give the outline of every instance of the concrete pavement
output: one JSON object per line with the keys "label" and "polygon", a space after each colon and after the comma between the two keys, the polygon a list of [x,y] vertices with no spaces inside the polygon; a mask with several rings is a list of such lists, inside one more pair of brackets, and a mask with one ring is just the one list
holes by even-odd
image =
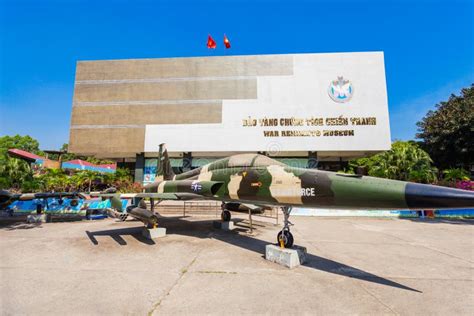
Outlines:
{"label": "concrete pavement", "polygon": [[131,314],[135,315],[204,314],[355,314],[474,314],[474,221],[452,221],[351,218],[326,218],[292,217],[295,244],[307,247],[309,260],[307,264],[291,270],[263,259],[265,244],[276,242],[276,235],[279,229],[272,221],[254,217],[255,233],[249,234],[245,216],[238,220],[236,231],[215,230],[212,226],[213,217],[164,218],[160,224],[167,228],[168,237],[151,241],[141,237],[141,223],[134,221],[119,222],[112,220],[35,224],[7,224],[0,228],[0,275],[1,311],[3,315],[20,314],[44,315],[49,314]]}

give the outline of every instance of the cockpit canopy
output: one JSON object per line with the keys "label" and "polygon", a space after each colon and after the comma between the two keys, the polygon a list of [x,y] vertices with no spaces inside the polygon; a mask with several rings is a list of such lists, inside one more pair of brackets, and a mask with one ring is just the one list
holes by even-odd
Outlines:
{"label": "cockpit canopy", "polygon": [[214,162],[209,165],[208,170],[213,170],[226,168],[245,167],[263,167],[273,165],[286,166],[283,163],[263,155],[257,154],[238,154],[222,159],[218,160]]}
{"label": "cockpit canopy", "polygon": [[189,179],[194,177],[198,177],[201,172],[205,172],[230,168],[241,168],[264,167],[274,165],[282,166],[286,166],[285,164],[276,160],[270,158],[266,156],[257,154],[238,154],[226,158],[220,159],[211,163],[184,173],[177,175],[176,180],[185,179]]}

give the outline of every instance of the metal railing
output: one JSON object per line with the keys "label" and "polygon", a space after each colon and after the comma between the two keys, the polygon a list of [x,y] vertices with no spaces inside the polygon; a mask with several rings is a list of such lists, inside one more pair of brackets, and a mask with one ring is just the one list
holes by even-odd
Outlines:
{"label": "metal railing", "polygon": [[[216,218],[220,218],[221,210],[221,201],[174,201],[171,203],[163,203],[155,204],[154,209],[157,213],[165,215],[168,214],[174,214],[181,213],[183,217],[187,216],[198,215],[212,215],[216,217]],[[279,222],[279,218],[280,208],[276,207],[272,207],[271,209],[267,209],[263,212],[259,214],[252,214],[255,218],[255,216],[275,219],[277,225]],[[148,209],[150,207],[150,202],[146,201]]]}
{"label": "metal railing", "polygon": [[[213,215],[220,218],[221,208],[221,202],[217,201],[174,201],[171,203],[161,203],[155,204],[154,209],[157,213],[162,214],[173,214],[182,213],[183,216],[192,215]],[[151,208],[150,202],[146,200],[147,208]]]}
{"label": "metal railing", "polygon": [[198,215],[209,215],[210,213],[215,214],[216,217],[220,217],[221,209],[221,202],[217,201],[184,201],[183,206],[183,216],[186,216],[186,212],[189,215],[193,214]]}

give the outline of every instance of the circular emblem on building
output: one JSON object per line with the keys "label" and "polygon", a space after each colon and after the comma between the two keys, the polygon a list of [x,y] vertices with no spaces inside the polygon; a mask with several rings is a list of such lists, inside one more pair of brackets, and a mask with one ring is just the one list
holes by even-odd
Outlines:
{"label": "circular emblem on building", "polygon": [[352,84],[349,80],[345,80],[342,76],[338,76],[337,80],[331,81],[331,82],[328,89],[328,93],[332,100],[339,103],[343,103],[348,101],[351,99],[354,90]]}

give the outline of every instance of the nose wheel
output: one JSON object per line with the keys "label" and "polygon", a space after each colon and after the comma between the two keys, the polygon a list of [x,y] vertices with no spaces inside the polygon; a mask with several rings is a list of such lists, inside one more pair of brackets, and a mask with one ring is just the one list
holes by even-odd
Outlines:
{"label": "nose wheel", "polygon": [[277,236],[277,240],[279,245],[283,245],[282,249],[283,248],[290,248],[293,246],[294,238],[290,231],[280,231]]}
{"label": "nose wheel", "polygon": [[294,238],[290,231],[290,226],[294,225],[289,221],[289,217],[292,209],[291,207],[283,207],[282,210],[284,217],[284,225],[282,229],[278,234],[277,237],[277,241],[281,248],[290,248],[292,247],[294,242]]}

